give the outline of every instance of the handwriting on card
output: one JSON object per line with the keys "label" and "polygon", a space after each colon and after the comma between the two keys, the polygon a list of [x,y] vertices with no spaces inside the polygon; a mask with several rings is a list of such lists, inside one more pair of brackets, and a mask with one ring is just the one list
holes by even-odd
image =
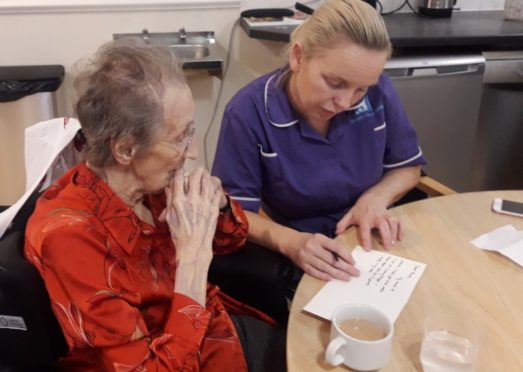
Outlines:
{"label": "handwriting on card", "polygon": [[410,269],[406,276],[401,273],[401,268],[405,262],[404,258],[392,256],[379,256],[373,265],[371,265],[366,283],[366,287],[379,287],[379,292],[382,293],[388,291],[393,292],[397,289],[401,282],[405,277],[409,279],[415,276],[421,265],[416,265]]}
{"label": "handwriting on card", "polygon": [[396,273],[399,267],[401,267],[403,260],[399,259],[396,257],[386,256],[388,257],[380,256],[371,267],[369,271],[369,276],[366,283],[367,287],[375,286],[380,287],[380,292],[382,293],[387,290],[392,291],[397,287],[402,278],[397,276]]}
{"label": "handwriting on card", "polygon": [[365,251],[360,247],[356,247],[352,254],[361,273],[359,277],[352,278],[349,282],[337,281],[328,282],[305,307],[305,310],[329,320],[338,305],[345,303],[366,303],[382,309],[394,321],[405,305],[416,284],[422,275],[426,265],[420,262],[383,252],[375,251]]}

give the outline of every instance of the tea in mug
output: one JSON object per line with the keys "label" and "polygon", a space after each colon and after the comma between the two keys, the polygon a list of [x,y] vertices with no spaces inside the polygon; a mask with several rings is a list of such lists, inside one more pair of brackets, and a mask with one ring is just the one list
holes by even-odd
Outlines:
{"label": "tea in mug", "polygon": [[375,341],[384,338],[386,334],[383,329],[374,323],[364,319],[349,319],[342,322],[339,327],[344,333],[354,338],[366,341]]}

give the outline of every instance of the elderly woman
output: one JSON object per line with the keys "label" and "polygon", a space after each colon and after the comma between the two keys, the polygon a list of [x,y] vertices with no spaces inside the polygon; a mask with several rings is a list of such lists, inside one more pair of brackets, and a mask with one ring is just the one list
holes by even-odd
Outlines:
{"label": "elderly woman", "polygon": [[[297,266],[296,277],[303,271],[322,280],[336,279],[347,280],[359,273],[348,250],[332,238],[352,225],[358,226],[362,245],[367,249],[371,248],[371,229],[378,229],[385,248],[389,248],[402,238],[401,222],[388,213],[387,208],[419,182],[420,165],[425,163],[414,131],[387,76],[382,71],[391,51],[391,44],[383,21],[374,9],[361,0],[327,0],[309,18],[292,33],[287,65],[255,80],[239,91],[226,107],[212,173],[220,178],[233,199],[242,203],[249,221],[249,239],[289,257]],[[258,215],[260,207],[268,214],[270,220]]]}
{"label": "elderly woman", "polygon": [[206,281],[213,251],[223,254],[237,250],[245,241],[248,224],[242,208],[223,193],[219,180],[200,167],[185,177],[183,168],[185,160],[196,158],[198,151],[194,140],[194,103],[175,56],[167,47],[148,45],[137,39],[122,39],[102,47],[88,72],[78,78],[79,98],[76,109],[86,140],[85,161],[71,169],[42,195],[27,226],[25,253],[38,269],[46,284],[53,308],[69,345],[69,353],[58,363],[66,371],[172,371],[177,370],[230,371],[262,370],[275,365],[277,370],[284,370],[284,333],[270,325],[273,321],[265,315],[226,296]]}

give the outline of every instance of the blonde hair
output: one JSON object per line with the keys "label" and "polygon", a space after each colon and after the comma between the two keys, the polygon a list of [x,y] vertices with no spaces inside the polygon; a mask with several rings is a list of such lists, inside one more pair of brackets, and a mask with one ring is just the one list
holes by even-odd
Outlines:
{"label": "blonde hair", "polygon": [[[305,59],[309,59],[316,55],[318,51],[330,48],[342,42],[351,42],[357,45],[371,50],[392,52],[392,48],[385,24],[382,18],[374,8],[362,0],[327,0],[316,10],[310,18],[295,29],[291,35],[289,47],[298,41],[302,46],[303,54]],[[289,76],[290,71],[287,65],[284,75]]]}

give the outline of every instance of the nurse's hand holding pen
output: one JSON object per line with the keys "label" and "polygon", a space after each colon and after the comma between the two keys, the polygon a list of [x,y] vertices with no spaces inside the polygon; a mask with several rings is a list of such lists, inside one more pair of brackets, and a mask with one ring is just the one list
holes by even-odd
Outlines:
{"label": "nurse's hand holding pen", "polygon": [[290,256],[294,263],[302,269],[306,273],[316,278],[327,281],[333,279],[348,281],[351,276],[359,276],[360,272],[355,266],[355,262],[351,254],[343,244],[322,234],[298,233],[301,240],[297,245],[301,248],[295,250]]}
{"label": "nurse's hand holding pen", "polygon": [[[333,279],[349,281],[351,276],[359,276],[360,273],[352,256],[345,246],[338,241],[321,234],[298,233],[301,237],[302,241],[298,244],[301,248],[294,251],[294,255],[289,256],[294,262],[308,274],[319,279],[327,281]],[[389,249],[404,237],[401,222],[395,217],[389,214],[386,208],[387,202],[370,194],[360,198],[356,204],[345,215],[337,224],[336,236],[342,233],[354,224],[358,226],[360,244],[367,251],[371,249],[371,231],[378,228],[384,249]]]}

